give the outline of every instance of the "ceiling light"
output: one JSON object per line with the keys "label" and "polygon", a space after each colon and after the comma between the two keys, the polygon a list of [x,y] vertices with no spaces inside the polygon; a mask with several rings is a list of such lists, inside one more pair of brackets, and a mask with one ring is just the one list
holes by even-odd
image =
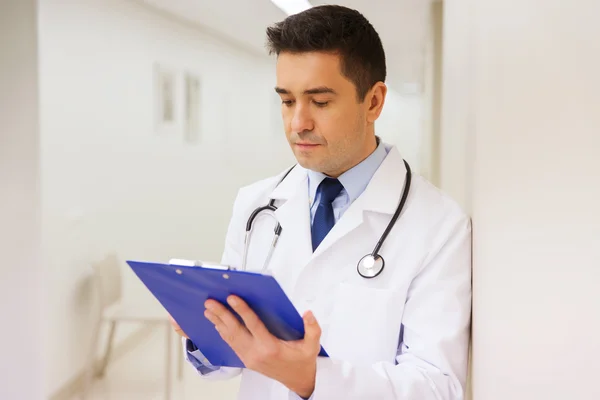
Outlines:
{"label": "ceiling light", "polygon": [[299,13],[308,9],[312,7],[312,6],[308,0],[271,0],[274,4],[284,12],[289,15]]}

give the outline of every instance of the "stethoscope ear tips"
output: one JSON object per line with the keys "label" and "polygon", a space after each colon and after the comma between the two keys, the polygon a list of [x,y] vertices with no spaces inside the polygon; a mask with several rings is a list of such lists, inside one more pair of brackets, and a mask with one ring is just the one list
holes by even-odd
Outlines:
{"label": "stethoscope ear tips", "polygon": [[370,279],[375,277],[379,275],[383,271],[385,264],[384,258],[377,254],[374,257],[371,253],[362,258],[359,262],[357,266],[357,270],[360,276]]}

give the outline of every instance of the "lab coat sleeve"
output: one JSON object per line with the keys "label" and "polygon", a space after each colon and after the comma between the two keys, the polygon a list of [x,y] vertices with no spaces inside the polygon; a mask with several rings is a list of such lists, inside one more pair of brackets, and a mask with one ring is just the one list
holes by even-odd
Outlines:
{"label": "lab coat sleeve", "polygon": [[[221,260],[222,265],[239,266],[242,258],[244,225],[242,224],[243,214],[241,204],[243,204],[242,192],[239,192],[234,203],[233,209],[226,236],[223,254]],[[218,367],[207,365],[203,362],[204,357],[190,341],[184,338],[183,343],[183,349],[185,358],[204,379],[211,380],[225,380],[240,375],[242,368]]]}
{"label": "lab coat sleeve", "polygon": [[445,400],[463,400],[465,395],[471,315],[471,225],[469,217],[462,217],[458,222],[441,224],[440,230],[447,226],[447,232],[434,241],[439,245],[430,250],[419,273],[413,281],[409,290],[402,321],[403,329],[403,339],[399,345],[395,362],[382,362],[371,365],[355,365],[339,360],[320,357],[317,361],[316,386],[310,400],[346,399]]}

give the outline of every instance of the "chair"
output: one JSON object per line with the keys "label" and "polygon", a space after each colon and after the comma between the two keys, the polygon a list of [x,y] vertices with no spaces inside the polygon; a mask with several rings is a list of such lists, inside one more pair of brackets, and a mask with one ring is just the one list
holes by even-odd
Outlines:
{"label": "chair", "polygon": [[[166,329],[165,374],[165,399],[169,400],[171,393],[171,365],[172,359],[171,354],[173,342],[172,336],[173,330],[165,311],[159,308],[122,303],[122,289],[120,264],[116,254],[110,254],[102,260],[92,264],[94,288],[98,296],[100,311],[94,331],[89,354],[82,397],[85,399],[90,390],[93,377],[103,378],[110,359],[117,324],[123,322],[131,322],[162,326]],[[98,348],[101,328],[105,323],[109,324],[108,338],[103,356],[98,368],[96,358]],[[178,378],[182,380],[183,368],[183,351],[178,351]]]}

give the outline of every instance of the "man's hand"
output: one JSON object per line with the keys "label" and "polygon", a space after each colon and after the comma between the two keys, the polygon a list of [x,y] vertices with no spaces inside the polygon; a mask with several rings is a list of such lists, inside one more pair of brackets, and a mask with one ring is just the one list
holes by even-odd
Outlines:
{"label": "man's hand", "polygon": [[321,330],[311,311],[304,314],[305,338],[297,341],[284,341],[277,338],[270,333],[258,317],[243,300],[236,296],[229,296],[228,303],[235,312],[244,320],[244,325],[222,304],[213,300],[208,300],[205,304],[206,308],[205,315],[213,324],[224,340],[231,347],[248,369],[253,370],[280,382],[293,392],[304,398],[309,398],[314,390],[316,377],[316,368],[317,358],[320,351],[320,342]]}
{"label": "man's hand", "polygon": [[189,339],[189,338],[173,318],[173,317],[169,315],[169,318],[172,326],[176,333],[181,336]]}

